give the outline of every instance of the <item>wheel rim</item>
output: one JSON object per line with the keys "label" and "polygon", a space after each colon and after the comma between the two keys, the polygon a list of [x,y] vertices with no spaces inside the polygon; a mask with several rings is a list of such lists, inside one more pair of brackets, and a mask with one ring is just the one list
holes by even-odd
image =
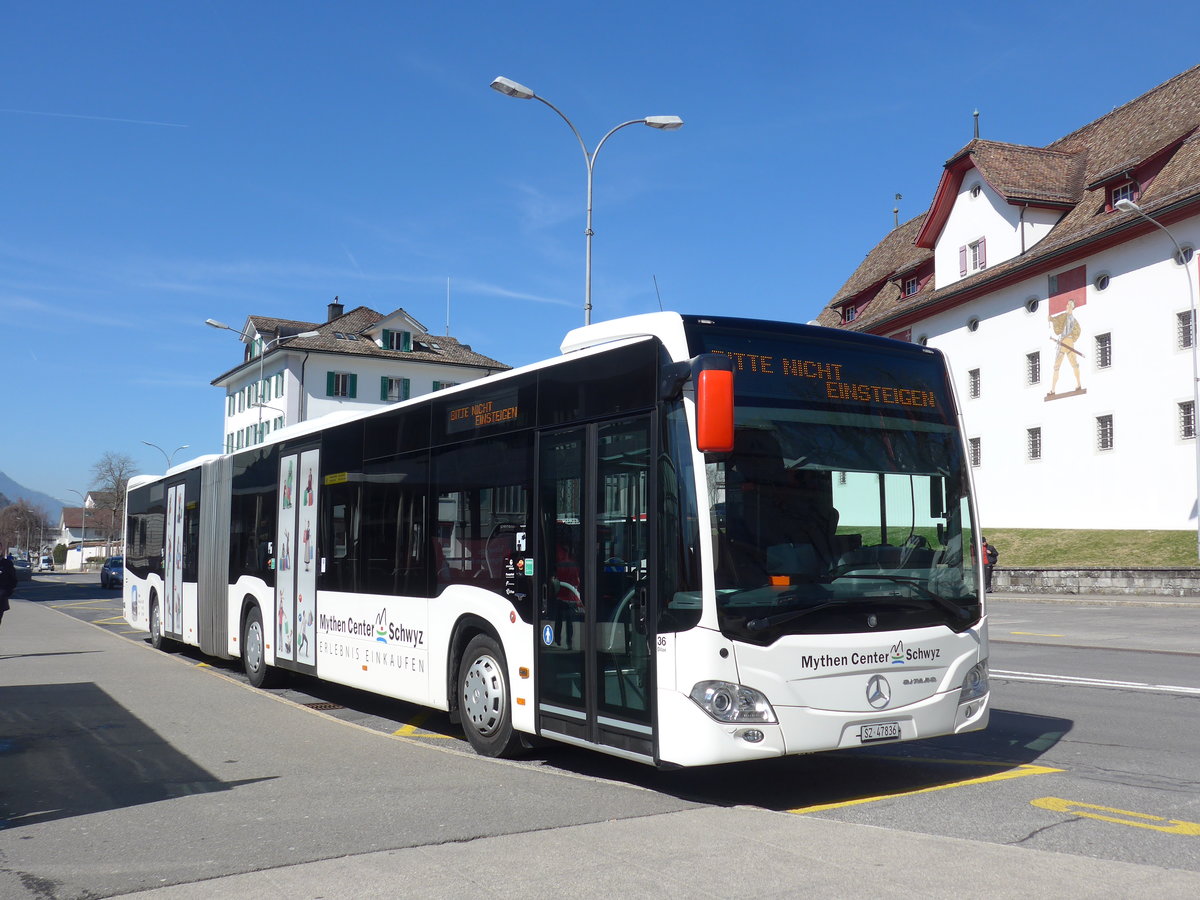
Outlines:
{"label": "wheel rim", "polygon": [[490,655],[482,654],[473,661],[465,673],[462,692],[462,712],[480,736],[489,736],[497,730],[501,723],[505,706],[504,678],[498,662]]}
{"label": "wheel rim", "polygon": [[161,635],[160,624],[159,609],[157,603],[152,603],[150,611],[150,631],[153,636],[158,637]]}
{"label": "wheel rim", "polygon": [[244,650],[247,667],[252,671],[258,671],[263,662],[264,642],[261,622],[252,619],[247,626],[244,644]]}

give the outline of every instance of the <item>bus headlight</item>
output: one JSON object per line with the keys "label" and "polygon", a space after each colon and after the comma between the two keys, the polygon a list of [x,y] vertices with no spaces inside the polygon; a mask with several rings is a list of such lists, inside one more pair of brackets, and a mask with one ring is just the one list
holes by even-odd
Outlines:
{"label": "bus headlight", "polygon": [[696,684],[689,695],[707,714],[718,721],[728,723],[776,723],[777,719],[771,706],[765,695],[758,691],[741,685],[722,681],[704,681]]}
{"label": "bus headlight", "polygon": [[988,664],[986,660],[975,665],[966,675],[962,684],[960,698],[960,703],[980,698],[987,694],[989,689]]}

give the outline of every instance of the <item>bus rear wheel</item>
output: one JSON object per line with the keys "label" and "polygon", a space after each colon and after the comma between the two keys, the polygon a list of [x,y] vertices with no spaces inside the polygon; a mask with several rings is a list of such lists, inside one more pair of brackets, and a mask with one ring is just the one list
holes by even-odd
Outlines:
{"label": "bus rear wheel", "polygon": [[261,613],[257,606],[251,606],[246,614],[242,631],[242,645],[241,650],[244,670],[251,685],[257,688],[269,687],[278,682],[279,671],[265,663],[266,638]]}
{"label": "bus rear wheel", "polygon": [[150,643],[154,649],[166,652],[172,649],[173,642],[164,636],[161,615],[161,607],[157,595],[152,593],[150,601],[149,620]]}
{"label": "bus rear wheel", "polygon": [[512,726],[509,684],[504,654],[494,639],[485,634],[478,634],[468,644],[459,664],[457,699],[461,723],[470,744],[480,756],[508,758],[517,755],[522,745]]}

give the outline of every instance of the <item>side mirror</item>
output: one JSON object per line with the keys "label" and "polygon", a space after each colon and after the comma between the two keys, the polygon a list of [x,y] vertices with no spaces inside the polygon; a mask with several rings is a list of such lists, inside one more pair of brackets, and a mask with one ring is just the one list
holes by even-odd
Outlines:
{"label": "side mirror", "polygon": [[734,403],[732,362],[728,357],[718,354],[705,354],[692,361],[696,388],[696,435],[697,449],[704,453],[730,453],[734,448]]}

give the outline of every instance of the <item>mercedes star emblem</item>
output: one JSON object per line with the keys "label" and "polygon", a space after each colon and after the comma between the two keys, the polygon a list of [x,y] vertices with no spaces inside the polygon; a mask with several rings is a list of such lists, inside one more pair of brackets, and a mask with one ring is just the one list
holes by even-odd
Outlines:
{"label": "mercedes star emblem", "polygon": [[866,697],[871,707],[881,709],[887,706],[891,697],[891,689],[887,680],[881,675],[874,675],[868,682],[866,690]]}

